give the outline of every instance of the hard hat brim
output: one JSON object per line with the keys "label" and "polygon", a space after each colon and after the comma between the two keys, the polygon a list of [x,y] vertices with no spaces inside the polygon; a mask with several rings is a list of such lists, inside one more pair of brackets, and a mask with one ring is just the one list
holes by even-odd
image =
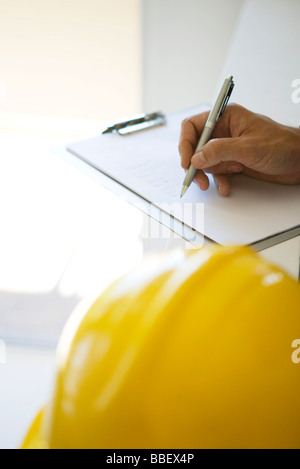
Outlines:
{"label": "hard hat brim", "polygon": [[48,449],[48,445],[42,435],[42,425],[44,414],[44,408],[39,411],[39,412],[35,418],[21,446],[21,449]]}

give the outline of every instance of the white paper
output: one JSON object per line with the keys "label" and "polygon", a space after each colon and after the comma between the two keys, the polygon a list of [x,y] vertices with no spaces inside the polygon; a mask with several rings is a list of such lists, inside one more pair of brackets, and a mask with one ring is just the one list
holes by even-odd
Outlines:
{"label": "white paper", "polygon": [[[178,146],[181,123],[184,118],[208,108],[201,107],[167,116],[167,125],[130,135],[107,134],[70,144],[68,150],[153,204],[159,206],[202,234],[221,245],[234,244],[249,245],[300,225],[300,185],[289,186],[260,181],[238,174],[232,178],[232,190],[229,197],[224,198],[219,195],[210,176],[210,188],[204,193],[193,183],[180,200],[180,195],[184,176],[184,172],[180,165]],[[191,210],[191,206],[197,209],[198,204],[200,210]],[[204,225],[203,222],[203,206],[204,208]]]}

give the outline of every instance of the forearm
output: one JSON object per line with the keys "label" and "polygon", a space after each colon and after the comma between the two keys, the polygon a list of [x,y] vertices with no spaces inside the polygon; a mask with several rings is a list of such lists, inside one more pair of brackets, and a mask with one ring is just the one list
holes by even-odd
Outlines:
{"label": "forearm", "polygon": [[282,143],[278,146],[283,164],[282,182],[289,184],[300,184],[300,129],[293,127],[287,127],[285,126],[283,130]]}

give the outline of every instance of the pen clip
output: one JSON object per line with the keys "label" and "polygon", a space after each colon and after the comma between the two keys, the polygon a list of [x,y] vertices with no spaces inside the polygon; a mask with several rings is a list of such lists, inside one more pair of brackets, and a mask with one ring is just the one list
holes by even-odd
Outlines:
{"label": "pen clip", "polygon": [[224,111],[226,107],[230,97],[233,89],[234,88],[234,84],[233,80],[230,84],[230,86],[226,95],[225,96],[223,103],[221,107],[220,112],[218,117],[220,117]]}

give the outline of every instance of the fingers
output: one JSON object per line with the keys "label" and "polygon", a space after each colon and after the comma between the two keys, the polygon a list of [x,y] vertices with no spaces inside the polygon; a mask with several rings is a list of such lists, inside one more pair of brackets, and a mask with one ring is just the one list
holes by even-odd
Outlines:
{"label": "fingers", "polygon": [[220,195],[226,197],[230,194],[230,176],[243,172],[244,168],[241,164],[235,162],[229,161],[231,162],[223,162],[213,167],[205,169],[205,173],[201,170],[197,171],[194,180],[201,190],[206,190],[209,186],[209,182],[208,178],[204,180],[203,174],[208,173],[212,174],[214,179],[215,184]]}
{"label": "fingers", "polygon": [[230,188],[231,190],[230,184],[229,177],[228,177],[224,175],[214,175],[214,181],[219,193],[220,193],[221,196],[226,197],[230,194]]}
{"label": "fingers", "polygon": [[[239,162],[240,151],[239,150],[240,147],[238,139],[243,132],[249,118],[249,111],[239,105],[233,103],[228,105],[226,109],[216,124],[212,134],[213,139],[203,147],[203,154],[197,153],[198,157],[196,158],[195,163],[197,162],[197,168],[205,168],[216,165],[222,161],[235,160]],[[181,158],[181,165],[185,170],[189,167],[200,137],[207,120],[210,110],[186,119],[182,122],[180,138],[178,147]],[[204,160],[200,161],[203,156]]]}
{"label": "fingers", "polygon": [[233,162],[223,162],[213,167],[205,169],[205,172],[201,170],[198,170],[195,176],[194,181],[200,188],[202,190],[207,190],[209,186],[209,180],[205,173],[209,173],[213,175],[214,181],[217,189],[221,196],[225,197],[229,195],[231,187],[230,184],[230,178],[232,175],[240,173],[244,171],[243,165]]}
{"label": "fingers", "polygon": [[[219,174],[221,175],[213,175],[214,180],[216,187],[218,191],[221,196],[226,197],[230,194],[230,183],[229,179],[230,178],[225,175]],[[199,170],[196,174],[194,178],[194,182],[198,185],[201,190],[206,191],[209,187],[209,180],[207,176],[204,172]]]}
{"label": "fingers", "polygon": [[239,173],[243,171],[244,171],[244,166],[240,163],[238,163],[234,161],[230,161],[226,162],[222,162],[214,166],[207,168],[205,168],[205,173],[209,173],[215,175],[229,175]]}
{"label": "fingers", "polygon": [[197,171],[196,173],[193,181],[198,185],[200,189],[204,191],[208,189],[209,187],[209,180],[206,174],[202,171]]}
{"label": "fingers", "polygon": [[221,138],[210,140],[207,144],[203,146],[201,150],[194,155],[191,160],[191,164],[198,169],[205,169],[219,164],[225,162],[232,162],[233,169],[238,168],[242,165],[245,160],[244,154],[241,149],[240,137],[234,138]]}
{"label": "fingers", "polygon": [[193,155],[201,134],[207,120],[210,111],[208,111],[186,119],[182,123],[181,128],[181,132],[178,149],[181,156],[181,165],[184,169],[188,169]]}

